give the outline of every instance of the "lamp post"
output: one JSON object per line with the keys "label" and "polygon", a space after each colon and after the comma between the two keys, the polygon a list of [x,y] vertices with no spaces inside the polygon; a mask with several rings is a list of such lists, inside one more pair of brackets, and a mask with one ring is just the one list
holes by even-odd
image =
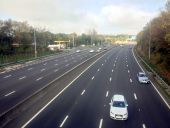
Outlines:
{"label": "lamp post", "polygon": [[151,49],[150,51],[151,47],[150,49],[151,45],[150,47],[151,43],[150,45],[151,41],[151,21],[149,24],[149,61],[150,59]]}
{"label": "lamp post", "polygon": [[34,30],[34,54],[36,59],[37,57],[37,49],[36,46],[37,48],[36,44],[36,40],[35,29]]}

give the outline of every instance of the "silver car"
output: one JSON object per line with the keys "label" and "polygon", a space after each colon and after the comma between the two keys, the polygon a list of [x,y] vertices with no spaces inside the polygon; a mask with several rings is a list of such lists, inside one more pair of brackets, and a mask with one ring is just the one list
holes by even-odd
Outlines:
{"label": "silver car", "polygon": [[150,83],[150,81],[144,72],[139,72],[137,75],[138,81],[141,83]]}

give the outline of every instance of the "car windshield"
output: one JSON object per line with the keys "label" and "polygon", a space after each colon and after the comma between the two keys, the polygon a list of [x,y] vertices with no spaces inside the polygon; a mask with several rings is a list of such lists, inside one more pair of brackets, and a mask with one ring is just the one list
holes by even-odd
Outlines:
{"label": "car windshield", "polygon": [[120,107],[124,108],[125,107],[125,103],[122,101],[114,101],[113,103],[113,107]]}
{"label": "car windshield", "polygon": [[139,74],[140,77],[146,77],[145,74]]}

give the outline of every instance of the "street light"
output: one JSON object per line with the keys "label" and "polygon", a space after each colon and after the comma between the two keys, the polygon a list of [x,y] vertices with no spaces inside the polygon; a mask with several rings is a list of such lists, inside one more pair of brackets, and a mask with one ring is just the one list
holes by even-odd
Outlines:
{"label": "street light", "polygon": [[34,30],[34,47],[35,45],[34,50],[35,58],[37,58],[37,51],[36,44],[36,40],[35,29]]}
{"label": "street light", "polygon": [[150,49],[151,45],[150,47],[151,43],[150,45],[151,42],[151,21],[149,24],[149,59],[150,61],[150,56],[151,52],[150,54],[151,50],[150,51],[151,47]]}

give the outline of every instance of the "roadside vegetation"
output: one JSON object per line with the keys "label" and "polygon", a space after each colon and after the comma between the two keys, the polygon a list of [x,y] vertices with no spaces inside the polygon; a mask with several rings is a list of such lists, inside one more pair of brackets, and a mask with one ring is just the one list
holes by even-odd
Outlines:
{"label": "roadside vegetation", "polygon": [[[137,50],[138,52],[144,59],[157,73],[161,75],[166,82],[170,85],[170,2],[167,2],[167,3],[164,10],[160,12],[159,16],[150,21],[143,29],[142,31],[138,33],[137,38]],[[150,58],[149,55],[149,48],[150,50]]]}

